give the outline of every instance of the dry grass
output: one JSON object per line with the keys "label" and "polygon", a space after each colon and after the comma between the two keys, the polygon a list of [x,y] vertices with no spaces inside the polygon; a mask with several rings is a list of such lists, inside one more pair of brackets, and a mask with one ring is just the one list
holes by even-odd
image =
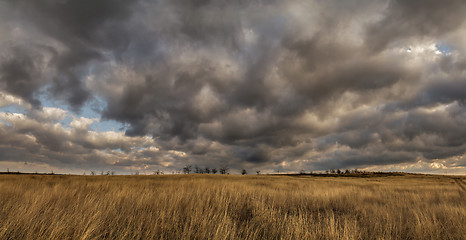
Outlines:
{"label": "dry grass", "polygon": [[450,177],[413,175],[363,178],[351,177],[273,176],[168,175],[164,176],[46,176],[24,175],[0,175],[0,239],[465,239],[466,227],[466,203],[463,190],[459,185],[465,183],[465,179],[456,180]]}

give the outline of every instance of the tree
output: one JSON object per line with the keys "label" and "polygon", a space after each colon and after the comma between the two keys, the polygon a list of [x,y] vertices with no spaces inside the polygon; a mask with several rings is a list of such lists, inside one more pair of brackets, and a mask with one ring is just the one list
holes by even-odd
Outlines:
{"label": "tree", "polygon": [[207,167],[205,167],[204,171],[205,173],[210,174],[211,173],[211,169]]}
{"label": "tree", "polygon": [[256,172],[257,175],[260,175],[260,172],[262,171],[258,170]]}
{"label": "tree", "polygon": [[201,174],[201,170],[196,164],[194,168],[195,169],[195,173],[199,174],[200,172]]}
{"label": "tree", "polygon": [[241,173],[242,175],[246,175],[247,173],[248,172],[244,169],[242,169]]}
{"label": "tree", "polygon": [[183,168],[183,173],[188,174],[192,171],[192,166],[190,165],[188,165]]}
{"label": "tree", "polygon": [[228,174],[228,169],[229,171],[228,167],[224,166],[225,167],[221,167],[219,170],[220,174]]}
{"label": "tree", "polygon": [[211,171],[214,175],[215,174],[217,173],[217,169],[216,168],[212,168]]}

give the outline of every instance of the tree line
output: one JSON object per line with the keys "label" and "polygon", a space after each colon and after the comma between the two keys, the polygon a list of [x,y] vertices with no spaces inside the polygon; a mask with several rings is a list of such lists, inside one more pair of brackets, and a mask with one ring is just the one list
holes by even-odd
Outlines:
{"label": "tree line", "polygon": [[216,174],[217,172],[221,174],[229,174],[229,168],[225,166],[220,167],[219,169],[215,168],[204,167],[200,167],[196,165],[194,167],[191,165],[186,165],[182,170],[183,173],[186,174],[192,173],[203,174]]}

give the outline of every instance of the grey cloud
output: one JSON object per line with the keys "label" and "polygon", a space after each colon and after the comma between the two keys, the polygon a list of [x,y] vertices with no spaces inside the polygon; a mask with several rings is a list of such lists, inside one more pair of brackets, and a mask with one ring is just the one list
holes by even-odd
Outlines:
{"label": "grey cloud", "polygon": [[456,80],[449,82],[438,82],[432,85],[427,89],[419,96],[419,100],[421,101],[421,105],[425,106],[434,103],[449,103],[457,101],[463,105],[466,101],[466,81],[461,79]]}
{"label": "grey cloud", "polygon": [[465,22],[464,16],[466,12],[466,6],[462,0],[452,0],[442,1],[430,0],[426,1],[420,0],[407,1],[401,0],[391,0],[388,4],[388,8],[381,20],[373,24],[368,28],[366,42],[369,47],[374,50],[382,50],[390,44],[398,40],[402,40],[412,38],[425,38],[423,37],[437,38],[451,31],[458,30]]}
{"label": "grey cloud", "polygon": [[[120,98],[112,97],[104,116],[129,123],[131,127],[127,134],[132,135],[150,134],[166,140],[174,138],[182,141],[167,146],[179,148],[189,152],[208,155],[208,151],[182,143],[201,135],[209,141],[217,141],[230,147],[230,158],[245,162],[274,163],[270,154],[274,149],[291,149],[306,137],[306,133],[318,138],[328,138],[319,129],[304,129],[291,123],[309,111],[316,112],[324,122],[333,115],[339,106],[332,104],[348,93],[356,96],[352,107],[364,105],[364,99],[370,99],[369,104],[389,105],[396,100],[397,94],[394,89],[417,84],[422,76],[420,72],[430,69],[411,69],[396,55],[382,55],[368,51],[366,46],[361,46],[336,37],[344,32],[345,19],[370,16],[370,11],[382,10],[383,4],[374,4],[353,15],[345,15],[344,10],[334,6],[330,9],[335,15],[342,13],[343,17],[332,20],[325,14],[321,15],[319,30],[304,38],[287,14],[273,9],[296,4],[274,3],[263,6],[266,10],[255,15],[244,15],[257,6],[253,4],[233,5],[219,7],[216,3],[206,3],[194,6],[173,1],[167,8],[168,12],[178,9],[189,14],[190,19],[177,15],[165,24],[161,33],[176,36],[178,41],[169,44],[163,37],[158,44],[179,53],[178,48],[185,49],[189,62],[178,61],[178,56],[165,53],[157,56],[152,63],[154,67],[165,66],[165,70],[143,71],[144,82],[140,84],[129,84]],[[358,152],[373,145],[376,139],[388,145],[394,139],[409,142],[409,138],[393,137],[399,134],[409,136],[409,130],[401,129],[407,120],[382,117],[388,113],[382,108],[370,114],[361,111],[358,115],[345,114],[344,118],[351,122],[341,122],[332,138],[342,144],[351,148],[355,157],[345,159],[346,164],[377,164],[380,158],[380,164],[415,161],[422,149],[413,149],[400,155],[401,147],[389,150],[378,159],[375,153],[356,161]],[[428,13],[414,13],[410,16],[411,6],[391,2],[382,20],[369,26],[366,40],[371,42],[368,46],[373,49],[380,35],[378,25],[395,26],[400,19],[394,17],[402,7],[406,28],[414,28],[418,18]],[[232,75],[225,75],[229,68],[220,65],[221,56],[205,57],[221,50],[241,68]],[[215,107],[198,111],[196,98],[207,86],[211,92],[210,101],[217,103]],[[418,33],[433,36],[455,30],[461,22],[461,16],[456,19],[450,18],[456,26],[447,29]],[[423,85],[414,93],[437,95],[442,89],[434,86],[431,93],[422,89]],[[393,37],[417,37],[418,34],[401,34],[387,27],[387,32],[393,31]],[[220,21],[210,21],[211,17],[224,13],[224,7],[229,10]],[[246,37],[254,38],[261,43],[257,45],[247,43]],[[306,151],[302,151],[297,155],[290,150],[287,155],[302,158]],[[436,15],[458,3],[441,7]],[[429,132],[429,126],[420,126],[420,132]],[[438,25],[443,23],[428,21],[424,26]],[[348,5],[355,8],[361,3],[356,1]],[[446,90],[443,95],[454,98],[453,94]],[[377,48],[384,48],[389,43],[379,43]],[[387,156],[401,156],[398,160]],[[241,22],[237,20],[237,15],[242,15]],[[368,24],[361,22],[363,30]],[[433,102],[442,103],[436,97]],[[318,136],[311,132],[321,132]],[[267,151],[261,150],[265,144]],[[225,44],[221,49],[218,44]],[[331,5],[320,5],[325,8]]]}
{"label": "grey cloud", "polygon": [[[63,100],[75,111],[94,97],[104,102],[101,107],[102,119],[116,120],[127,125],[125,141],[98,141],[88,129],[75,128],[71,134],[44,128],[32,122],[17,132],[18,136],[32,134],[40,145],[53,152],[70,151],[97,159],[104,149],[121,160],[116,165],[131,166],[138,157],[141,165],[167,161],[172,168],[179,168],[186,164],[211,165],[228,165],[234,168],[258,166],[277,169],[359,167],[411,164],[421,159],[428,162],[438,158],[449,159],[464,153],[466,132],[462,131],[464,112],[464,60],[459,49],[453,49],[451,54],[436,54],[434,48],[420,53],[406,51],[417,43],[425,49],[454,35],[457,47],[465,18],[466,4],[459,0],[437,1],[367,1],[363,0],[339,1],[117,1],[9,1],[8,7],[19,12],[13,18],[22,20],[21,25],[35,26],[41,34],[56,41],[40,44],[49,48],[40,50],[51,58],[47,74],[37,70],[39,60],[32,57],[31,51],[2,62],[2,89],[37,105],[37,90],[46,86],[54,99]],[[126,140],[150,135],[160,151],[134,151],[134,146],[145,143]],[[46,118],[31,114],[31,118],[40,121],[52,121],[58,118]],[[183,158],[170,150],[187,153]],[[45,75],[37,84],[35,77]]]}
{"label": "grey cloud", "polygon": [[[58,119],[53,117],[57,112],[44,110],[33,110],[27,114],[0,113],[0,149],[3,156],[0,161],[20,162],[25,161],[39,162],[52,166],[67,167],[72,166],[87,169],[99,168],[108,169],[118,165],[118,159],[129,161],[136,165],[140,166],[144,164],[159,165],[158,161],[168,154],[164,152],[159,152],[152,139],[145,137],[128,137],[121,133],[111,132],[94,132],[89,127],[93,120],[82,118],[75,118],[67,127],[56,123]],[[38,114],[47,115],[40,120],[34,119]]]}
{"label": "grey cloud", "polygon": [[253,152],[249,153],[247,157],[246,156],[246,161],[256,163],[264,163],[270,161],[270,149],[264,148],[265,147],[260,147],[256,149],[255,148]]}
{"label": "grey cloud", "polygon": [[345,169],[356,167],[354,166],[362,167],[382,165],[397,164],[411,162],[418,157],[418,154],[410,152],[381,152],[377,151],[369,152],[364,152],[352,150],[350,151],[343,151],[325,155],[320,157],[319,162],[314,163],[313,166],[318,169],[333,169],[340,168],[340,169],[347,168]]}
{"label": "grey cloud", "polygon": [[[8,1],[5,6],[18,13],[15,20],[35,27],[45,35],[59,42],[63,46],[46,46],[54,51],[57,55],[52,63],[57,71],[49,89],[57,98],[67,101],[76,112],[91,96],[91,92],[86,87],[83,79],[87,74],[88,65],[91,60],[105,61],[104,52],[111,52],[116,58],[129,44],[129,34],[123,21],[130,16],[132,1],[39,1],[21,0],[19,1]],[[37,85],[28,84],[29,96],[39,90]],[[41,77],[29,70],[30,78],[36,79]],[[12,74],[11,70],[3,69],[3,74]],[[14,81],[14,76],[7,75],[8,81]],[[22,63],[23,68],[35,63]],[[36,105],[40,104],[37,99],[30,99]],[[7,66],[11,69],[14,62],[9,62]],[[13,89],[8,89],[11,93],[15,93]],[[47,43],[40,43],[46,45]]]}
{"label": "grey cloud", "polygon": [[0,66],[0,87],[4,88],[7,91],[17,96],[22,98],[35,106],[40,106],[41,104],[35,95],[37,89],[40,85],[36,79],[41,77],[41,71],[37,65],[38,60],[24,49],[14,47],[10,54],[1,59]]}

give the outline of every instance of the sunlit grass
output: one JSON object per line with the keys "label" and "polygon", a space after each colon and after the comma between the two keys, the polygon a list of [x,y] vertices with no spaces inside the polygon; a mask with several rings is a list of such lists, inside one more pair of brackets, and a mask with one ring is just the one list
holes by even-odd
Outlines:
{"label": "sunlit grass", "polygon": [[460,185],[452,177],[413,175],[363,178],[351,177],[277,176],[182,175],[148,176],[48,176],[26,175],[0,175],[0,239],[464,239],[466,231],[466,202]]}

